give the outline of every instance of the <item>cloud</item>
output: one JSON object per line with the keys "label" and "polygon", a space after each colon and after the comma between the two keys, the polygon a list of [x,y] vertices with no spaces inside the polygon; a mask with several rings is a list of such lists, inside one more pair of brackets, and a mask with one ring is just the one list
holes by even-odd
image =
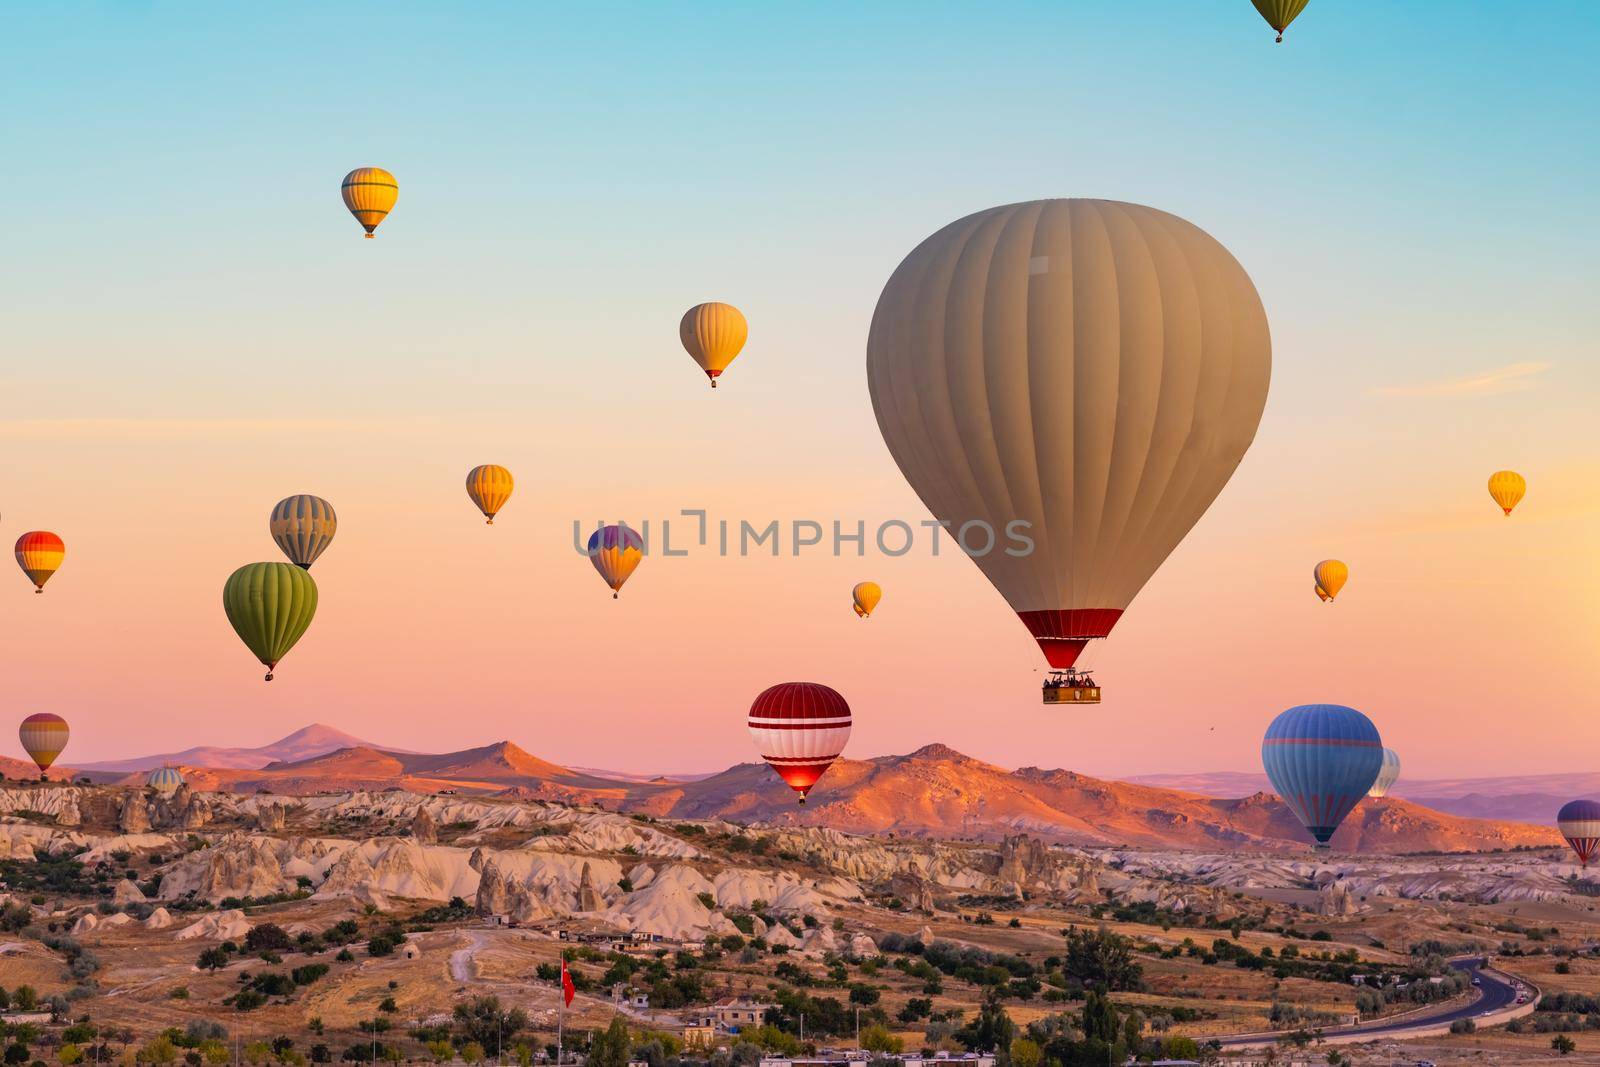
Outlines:
{"label": "cloud", "polygon": [[1464,378],[1414,386],[1383,386],[1368,391],[1376,395],[1417,397],[1424,396],[1485,396],[1526,391],[1536,388],[1538,378],[1554,366],[1547,361],[1515,363]]}

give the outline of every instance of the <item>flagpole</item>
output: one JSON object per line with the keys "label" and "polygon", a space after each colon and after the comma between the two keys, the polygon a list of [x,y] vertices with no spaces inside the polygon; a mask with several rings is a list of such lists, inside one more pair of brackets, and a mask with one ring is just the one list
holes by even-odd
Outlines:
{"label": "flagpole", "polygon": [[561,962],[561,973],[558,979],[558,1047],[556,1063],[557,1067],[561,1067],[563,1059],[564,1011],[566,999],[566,964],[564,956]]}

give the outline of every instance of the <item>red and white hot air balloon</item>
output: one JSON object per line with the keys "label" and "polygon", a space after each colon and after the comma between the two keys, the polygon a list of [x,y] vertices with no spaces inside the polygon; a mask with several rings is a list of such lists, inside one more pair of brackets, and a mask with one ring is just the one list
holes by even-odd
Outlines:
{"label": "red and white hot air balloon", "polygon": [[843,697],[829,686],[810,682],[784,682],[766,689],[754,701],[748,714],[748,726],[757,751],[800,796],[799,803],[804,804],[808,793],[822,775],[841,754],[850,736],[852,721],[851,710]]}

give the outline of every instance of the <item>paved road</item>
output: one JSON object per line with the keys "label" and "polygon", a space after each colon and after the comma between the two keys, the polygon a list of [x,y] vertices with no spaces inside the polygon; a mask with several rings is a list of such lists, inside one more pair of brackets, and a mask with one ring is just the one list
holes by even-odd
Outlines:
{"label": "paved road", "polygon": [[[1443,1005],[1433,1011],[1417,1011],[1398,1019],[1388,1020],[1381,1019],[1359,1025],[1321,1029],[1324,1037],[1356,1035],[1377,1037],[1397,1035],[1411,1030],[1448,1024],[1458,1019],[1472,1018],[1508,1007],[1515,1003],[1516,991],[1513,985],[1481,969],[1487,962],[1481,958],[1451,961],[1451,966],[1479,979],[1478,996],[1467,1004]],[[1242,1035],[1237,1037],[1220,1039],[1224,1048],[1263,1044],[1263,1035]]]}

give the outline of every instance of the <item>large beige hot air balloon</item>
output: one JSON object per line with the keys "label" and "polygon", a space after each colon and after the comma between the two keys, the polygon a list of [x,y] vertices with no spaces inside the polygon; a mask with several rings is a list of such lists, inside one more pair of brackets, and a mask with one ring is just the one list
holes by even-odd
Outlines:
{"label": "large beige hot air balloon", "polygon": [[341,183],[341,195],[345,206],[364,228],[366,238],[373,239],[375,230],[393,208],[398,199],[398,183],[390,172],[378,167],[361,167],[349,172]]}
{"label": "large beige hot air balloon", "polygon": [[1107,636],[1125,609],[1223,488],[1252,442],[1267,396],[1271,362],[1268,323],[1256,290],[1242,267],[1215,239],[1180,218],[1149,207],[1101,200],[1048,200],[997,207],[951,223],[915,248],[890,277],[876,308],[866,349],[869,389],[881,432],[897,464],[934,516],[946,522],[1039,643],[1052,668],[1070,670],[1088,641]]}
{"label": "large beige hot air balloon", "polygon": [[730,304],[709,301],[690,308],[680,321],[680,340],[686,350],[707,375],[713,388],[717,387],[717,378],[740,353],[748,337],[748,324],[742,313]]}

